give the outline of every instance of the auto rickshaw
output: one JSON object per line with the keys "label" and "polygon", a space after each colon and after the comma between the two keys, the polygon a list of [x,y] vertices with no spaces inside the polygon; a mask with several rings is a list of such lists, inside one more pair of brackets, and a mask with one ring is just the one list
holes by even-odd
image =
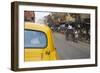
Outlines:
{"label": "auto rickshaw", "polygon": [[37,24],[29,22],[25,22],[24,31],[24,60],[25,62],[32,61],[40,61],[44,60],[42,61],[48,60],[46,61],[51,60],[57,60],[57,55],[56,50],[54,46],[52,35],[52,31],[51,30],[47,25],[41,24]]}

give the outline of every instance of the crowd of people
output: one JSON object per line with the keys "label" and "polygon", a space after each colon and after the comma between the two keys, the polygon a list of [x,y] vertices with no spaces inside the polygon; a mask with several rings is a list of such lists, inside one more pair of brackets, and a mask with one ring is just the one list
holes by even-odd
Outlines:
{"label": "crowd of people", "polygon": [[50,27],[54,32],[63,33],[65,36],[66,40],[70,40],[75,42],[82,41],[89,42],[90,40],[90,25],[86,24],[79,24],[73,23],[67,24],[63,23],[59,25],[54,25]]}

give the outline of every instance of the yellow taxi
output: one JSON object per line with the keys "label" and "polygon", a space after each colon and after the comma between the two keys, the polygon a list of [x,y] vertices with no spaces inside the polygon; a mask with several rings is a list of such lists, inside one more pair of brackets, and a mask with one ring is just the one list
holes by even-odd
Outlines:
{"label": "yellow taxi", "polygon": [[29,22],[25,22],[24,31],[24,61],[27,61],[25,62],[30,61],[40,61],[44,60],[42,61],[47,60],[57,60],[57,55],[56,50],[54,46],[52,35],[52,32],[50,28],[46,25],[42,24],[38,24]]}

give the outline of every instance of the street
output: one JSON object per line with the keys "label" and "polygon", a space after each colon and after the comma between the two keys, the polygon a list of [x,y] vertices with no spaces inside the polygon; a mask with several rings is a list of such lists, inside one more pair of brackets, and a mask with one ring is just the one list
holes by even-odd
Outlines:
{"label": "street", "polygon": [[90,44],[79,41],[77,42],[79,43],[76,43],[72,41],[68,41],[65,39],[65,35],[57,32],[53,32],[54,42],[57,52],[59,61],[60,60],[69,59],[83,59],[90,58]]}

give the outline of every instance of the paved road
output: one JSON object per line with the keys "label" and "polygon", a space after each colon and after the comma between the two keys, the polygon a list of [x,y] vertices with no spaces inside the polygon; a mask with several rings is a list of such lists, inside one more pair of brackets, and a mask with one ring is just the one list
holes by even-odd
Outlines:
{"label": "paved road", "polygon": [[60,60],[69,59],[79,59],[90,58],[90,48],[89,44],[81,42],[76,43],[71,41],[66,41],[65,38],[64,34],[59,33],[55,32],[53,33],[54,35],[54,42],[58,55],[58,56]]}

